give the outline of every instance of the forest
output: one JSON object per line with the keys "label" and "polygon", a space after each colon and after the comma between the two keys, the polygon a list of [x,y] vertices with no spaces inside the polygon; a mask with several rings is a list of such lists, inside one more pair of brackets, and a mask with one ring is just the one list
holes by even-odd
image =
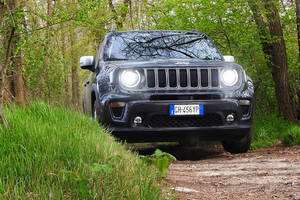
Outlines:
{"label": "forest", "polygon": [[[49,102],[54,105],[60,105],[81,111],[81,93],[88,72],[81,70],[79,66],[79,57],[86,55],[95,55],[98,46],[104,36],[110,29],[121,30],[144,30],[148,29],[187,30],[198,29],[206,34],[212,39],[223,55],[233,55],[237,63],[241,64],[254,81],[255,93],[255,114],[276,114],[293,123],[299,123],[300,115],[300,83],[300,52],[300,0],[207,0],[203,1],[195,0],[71,0],[47,0],[43,1],[31,0],[0,0],[0,97],[1,111],[3,106],[15,102],[21,105],[38,100]],[[1,119],[5,124],[5,119],[2,113]]]}
{"label": "forest", "polygon": [[[166,174],[162,173],[152,165],[143,161],[148,159],[161,162],[166,154],[158,150],[150,157],[142,157],[136,152],[128,151],[126,143],[119,143],[97,122],[82,114],[82,93],[89,71],[80,69],[79,60],[81,56],[95,55],[99,44],[109,30],[192,30],[197,29],[208,35],[223,55],[233,55],[237,63],[241,65],[253,80],[255,89],[252,149],[263,147],[300,145],[300,0],[77,0],[0,0],[0,179],[0,199],[170,199],[170,195],[164,182]],[[299,155],[294,151],[287,156]],[[291,161],[289,156],[283,160]],[[259,173],[259,179],[264,178]],[[169,159],[166,163],[168,168]]]}

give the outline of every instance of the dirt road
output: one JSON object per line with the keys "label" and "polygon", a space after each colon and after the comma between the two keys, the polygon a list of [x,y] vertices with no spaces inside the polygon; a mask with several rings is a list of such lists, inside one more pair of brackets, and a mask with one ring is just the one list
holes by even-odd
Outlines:
{"label": "dirt road", "polygon": [[250,151],[244,154],[234,155],[224,152],[221,146],[217,145],[216,146],[196,147],[167,146],[145,147],[136,147],[141,154],[149,154],[157,148],[170,153],[179,159],[172,164],[168,170],[168,176],[167,181],[176,192],[181,199],[241,199],[245,200],[250,199],[300,199],[300,146],[288,147],[285,148],[281,147]]}

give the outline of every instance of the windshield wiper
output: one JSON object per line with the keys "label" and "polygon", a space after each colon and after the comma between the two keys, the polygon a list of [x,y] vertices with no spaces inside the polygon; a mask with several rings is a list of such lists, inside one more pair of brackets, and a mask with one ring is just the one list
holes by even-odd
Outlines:
{"label": "windshield wiper", "polygon": [[129,59],[119,58],[108,58],[105,60],[110,61],[118,61],[127,60]]}

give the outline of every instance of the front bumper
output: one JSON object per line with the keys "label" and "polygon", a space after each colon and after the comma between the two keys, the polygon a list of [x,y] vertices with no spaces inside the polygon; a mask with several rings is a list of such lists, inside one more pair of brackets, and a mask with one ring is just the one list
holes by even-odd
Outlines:
{"label": "front bumper", "polygon": [[[229,99],[223,100],[219,100],[175,101],[162,101],[134,100],[128,101],[122,111],[120,116],[116,117],[114,116],[114,112],[109,105],[112,101],[104,102],[101,109],[103,114],[101,118],[105,124],[108,124],[113,135],[118,138],[130,142],[174,142],[183,141],[192,139],[229,141],[240,140],[248,134],[252,126],[252,105],[249,105],[245,111],[245,106],[240,105],[238,99]],[[179,105],[186,104],[204,104],[204,116],[187,116],[181,117],[173,116],[169,116],[169,106],[175,104]],[[226,121],[226,115],[233,114],[235,118],[235,121],[230,123]],[[142,124],[138,125],[134,124],[134,118],[138,116],[142,118]]]}
{"label": "front bumper", "polygon": [[201,127],[197,128],[157,128],[153,129],[139,127],[133,128],[111,128],[112,133],[115,137],[128,142],[175,142],[195,140],[225,141],[238,141],[245,137],[249,133],[251,129],[251,124],[246,124],[244,125],[235,125],[228,127],[229,126],[219,127],[213,127],[205,128]]}

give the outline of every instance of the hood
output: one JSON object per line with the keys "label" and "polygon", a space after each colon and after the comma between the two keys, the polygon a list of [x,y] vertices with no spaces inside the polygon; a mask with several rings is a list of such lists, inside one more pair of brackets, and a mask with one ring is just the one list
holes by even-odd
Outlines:
{"label": "hood", "polygon": [[176,67],[180,68],[199,67],[237,67],[241,68],[241,66],[235,63],[220,61],[203,60],[197,59],[154,59],[156,60],[138,61],[127,60],[125,61],[110,61],[106,62],[107,67],[108,66],[113,66],[119,68],[145,68],[145,67],[149,68],[153,67],[154,68],[167,68],[172,67],[176,68]]}

